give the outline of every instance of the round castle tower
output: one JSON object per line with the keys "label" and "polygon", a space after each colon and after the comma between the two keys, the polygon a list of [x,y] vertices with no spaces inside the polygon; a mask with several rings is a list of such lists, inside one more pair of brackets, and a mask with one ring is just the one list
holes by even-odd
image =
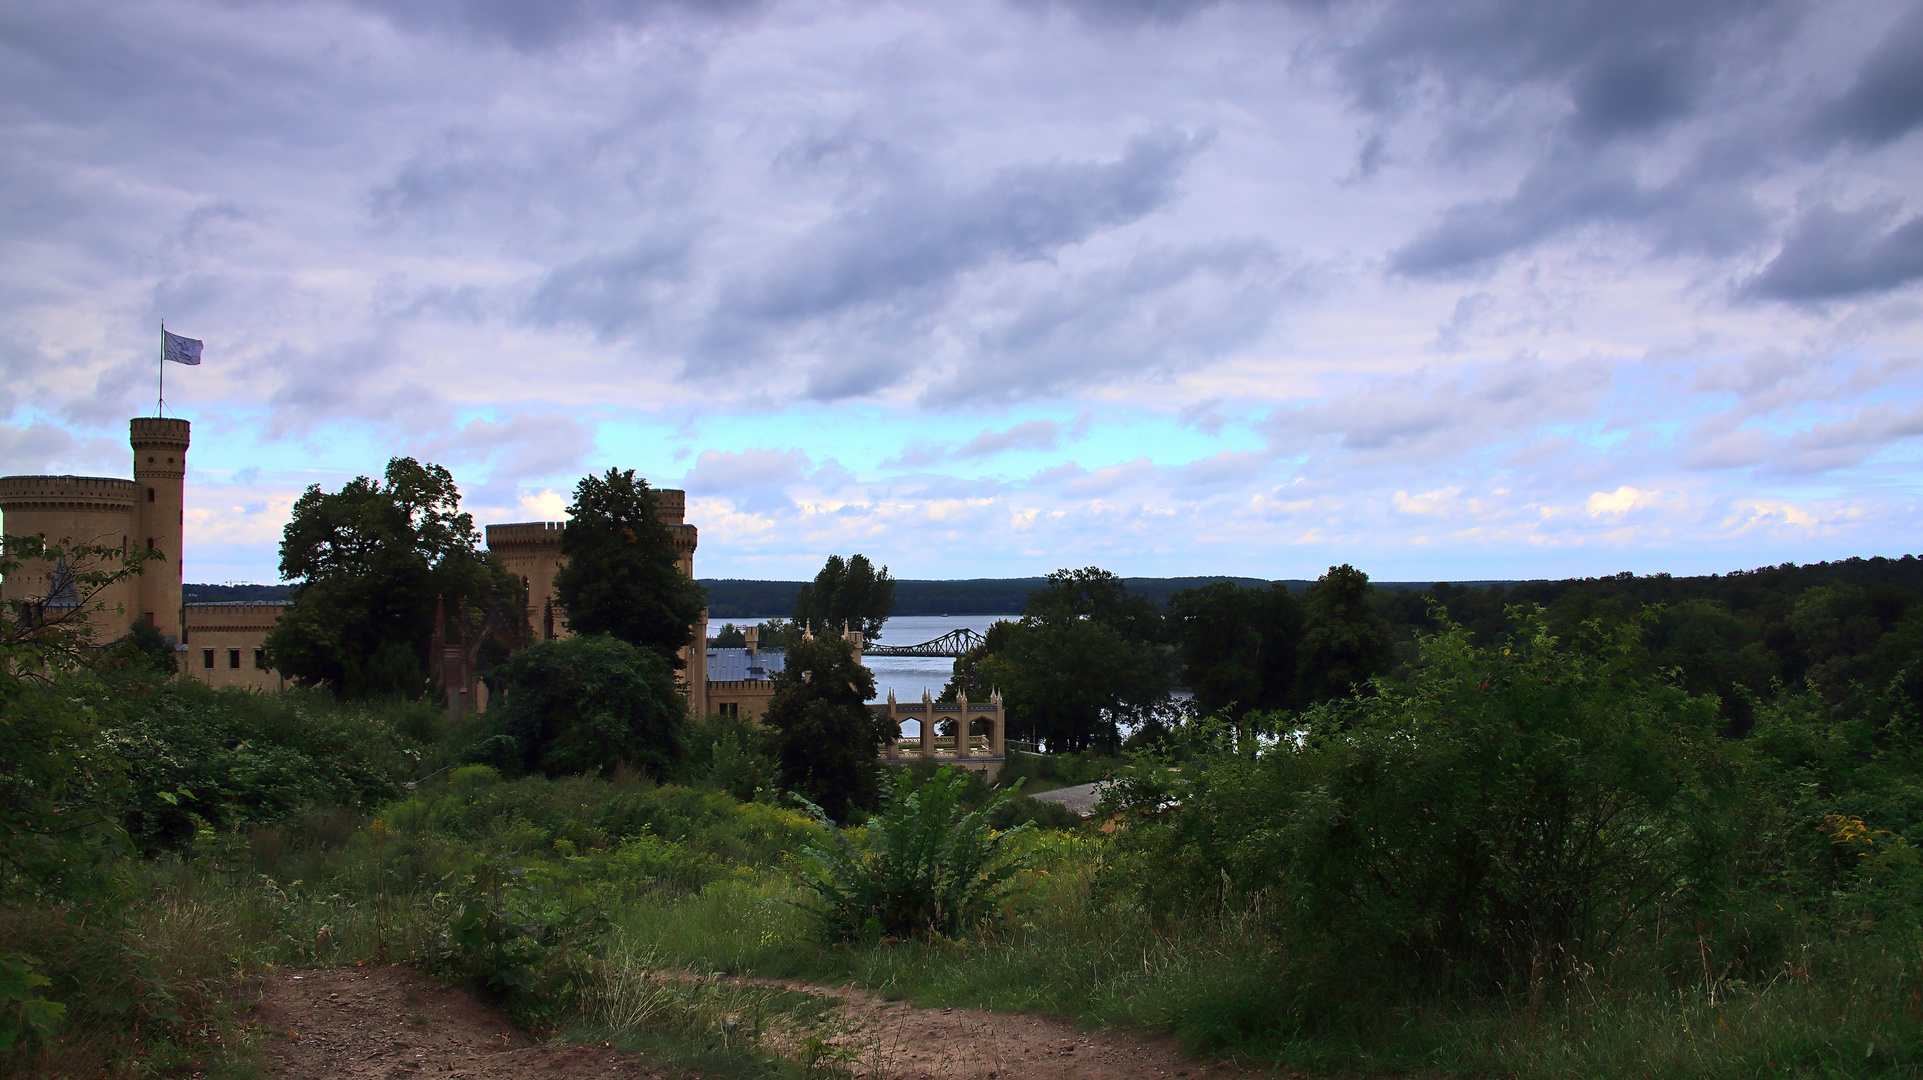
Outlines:
{"label": "round castle tower", "polygon": [[[162,556],[143,565],[141,574],[96,597],[107,609],[90,618],[101,641],[122,637],[136,620],[146,620],[177,642],[181,633],[181,563],[184,505],[184,473],[191,426],[185,419],[135,418],[129,423],[135,479],[65,476],[16,476],[0,478],[0,529],[7,537],[41,536],[50,544],[66,546],[78,543],[114,546],[123,551],[149,547]],[[47,598],[57,587],[58,566],[42,563],[27,564],[0,582],[0,596],[10,600]]]}

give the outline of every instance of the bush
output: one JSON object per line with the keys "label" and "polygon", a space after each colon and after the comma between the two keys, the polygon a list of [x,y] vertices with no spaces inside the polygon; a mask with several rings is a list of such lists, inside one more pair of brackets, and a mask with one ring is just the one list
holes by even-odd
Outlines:
{"label": "bush", "polygon": [[898,773],[883,797],[883,812],[868,819],[861,843],[831,822],[820,808],[807,803],[829,835],[830,845],[806,849],[809,867],[805,877],[823,901],[814,911],[828,937],[841,940],[934,934],[952,936],[977,924],[1000,899],[1010,881],[1025,865],[1026,857],[1014,854],[1008,842],[1028,826],[997,833],[988,821],[1014,793],[1001,792],[978,810],[965,812],[960,799],[969,779],[946,767],[918,787],[911,773]]}
{"label": "bush", "polygon": [[611,772],[622,763],[657,778],[665,778],[679,757],[686,707],[666,662],[653,652],[601,634],[537,643],[516,654],[504,669],[505,695],[497,732],[513,738],[521,751],[521,768],[551,775]]}
{"label": "bush", "polygon": [[1632,624],[1582,650],[1560,650],[1539,616],[1523,614],[1521,633],[1505,647],[1477,648],[1463,629],[1452,626],[1421,643],[1421,666],[1408,683],[1378,681],[1371,695],[1315,708],[1253,759],[1226,756],[1207,766],[1163,824],[1143,823],[1123,840],[1124,869],[1112,879],[1164,911],[1258,905],[1292,957],[1294,1004],[1305,1019],[1337,997],[1356,1004],[1430,990],[1533,993],[1662,923],[1686,926],[1718,899],[1731,837],[1740,818],[1738,757],[1716,737],[1716,699],[1692,696],[1645,672]]}
{"label": "bush", "polygon": [[401,783],[418,768],[419,755],[397,733],[377,704],[342,704],[320,690],[266,694],[235,688],[215,690],[192,680],[173,680],[142,693],[122,692],[123,718],[106,725],[100,747],[125,762],[128,785],[121,818],[136,842],[148,850],[185,845],[202,826],[224,831],[286,820],[313,805],[363,805],[399,795]]}

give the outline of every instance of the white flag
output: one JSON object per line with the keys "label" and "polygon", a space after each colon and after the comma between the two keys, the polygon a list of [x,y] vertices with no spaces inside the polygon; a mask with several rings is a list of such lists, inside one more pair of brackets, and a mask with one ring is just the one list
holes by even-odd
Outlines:
{"label": "white flag", "polygon": [[203,341],[183,337],[163,330],[164,358],[169,361],[191,366],[200,366]]}

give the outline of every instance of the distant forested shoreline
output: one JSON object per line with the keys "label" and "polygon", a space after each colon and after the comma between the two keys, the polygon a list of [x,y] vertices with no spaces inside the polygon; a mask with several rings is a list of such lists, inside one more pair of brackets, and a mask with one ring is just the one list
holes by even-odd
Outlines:
{"label": "distant forested shoreline", "polygon": [[[1517,580],[1372,581],[1377,592],[1415,594],[1433,592],[1439,584],[1460,608],[1459,593],[1471,589],[1498,603],[1536,602],[1547,606],[1578,591],[1643,603],[1674,603],[1690,599],[1719,600],[1738,610],[1758,606],[1762,594],[1829,584],[1848,584],[1863,588],[1884,585],[1923,591],[1923,563],[1910,554],[1896,557],[1860,557],[1801,565],[1791,563],[1721,574],[1689,576],[1620,574],[1601,577]],[[1031,593],[1046,581],[1040,576],[1016,578],[940,579],[897,579],[893,616],[962,615],[1011,615],[1022,611]],[[787,617],[805,581],[733,579],[698,579],[707,590],[710,620]],[[1224,581],[1251,588],[1273,583],[1268,579],[1228,576],[1123,578],[1129,592],[1164,608],[1175,593]],[[292,598],[293,584],[186,584],[182,590],[186,602],[283,601]],[[1309,579],[1278,579],[1296,594],[1312,583]],[[1406,620],[1389,612],[1392,623]]]}

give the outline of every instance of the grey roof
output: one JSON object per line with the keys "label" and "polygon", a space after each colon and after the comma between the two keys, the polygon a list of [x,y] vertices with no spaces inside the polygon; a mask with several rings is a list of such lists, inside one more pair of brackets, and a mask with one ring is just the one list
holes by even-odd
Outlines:
{"label": "grey roof", "polygon": [[712,648],[707,651],[708,667],[707,679],[714,681],[765,680],[784,669],[785,657],[784,652],[764,650],[751,654],[744,648]]}

